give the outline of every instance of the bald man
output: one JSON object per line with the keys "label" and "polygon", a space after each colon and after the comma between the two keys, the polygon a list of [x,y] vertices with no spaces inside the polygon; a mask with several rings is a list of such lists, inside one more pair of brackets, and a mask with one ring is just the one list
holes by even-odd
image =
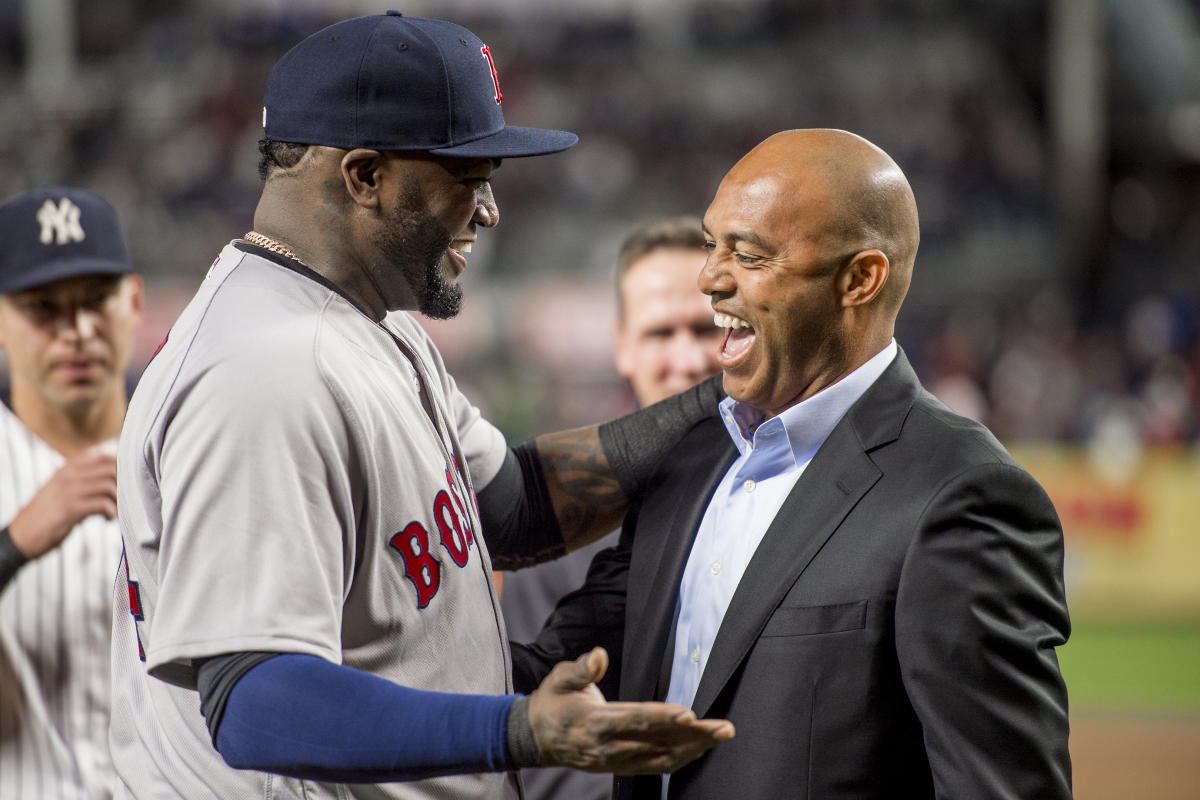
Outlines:
{"label": "bald man", "polygon": [[699,281],[726,333],[719,357],[727,393],[720,418],[700,424],[662,459],[651,489],[627,516],[619,546],[596,557],[584,588],[566,599],[533,645],[514,647],[518,675],[536,675],[552,662],[608,638],[623,699],[668,699],[737,725],[737,738],[666,778],[617,778],[618,798],[972,798],[1070,798],[1071,792],[1066,693],[1054,651],[1070,633],[1062,575],[1063,533],[1049,498],[985,428],[950,411],[923,388],[893,336],[895,323],[912,275],[919,238],[916,202],[900,167],[878,147],[844,130],[797,130],[778,133],[751,150],[724,177],[704,218],[709,254]]}

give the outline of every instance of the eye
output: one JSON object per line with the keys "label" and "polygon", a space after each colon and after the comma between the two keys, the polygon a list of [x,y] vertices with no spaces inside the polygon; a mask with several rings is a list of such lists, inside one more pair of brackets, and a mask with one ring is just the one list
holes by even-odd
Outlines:
{"label": "eye", "polygon": [[39,299],[26,301],[20,304],[21,308],[27,316],[37,319],[47,319],[51,318],[57,314],[59,310],[58,306],[52,301]]}
{"label": "eye", "polygon": [[734,256],[740,263],[748,265],[756,264],[762,260],[762,258],[754,254],[743,251],[735,251]]}
{"label": "eye", "polygon": [[715,250],[716,246],[716,241],[706,240],[703,246],[705,250],[710,251]]}
{"label": "eye", "polygon": [[111,296],[111,292],[106,290],[95,292],[90,294],[82,300],[81,305],[85,308],[92,310],[96,310],[102,308]]}

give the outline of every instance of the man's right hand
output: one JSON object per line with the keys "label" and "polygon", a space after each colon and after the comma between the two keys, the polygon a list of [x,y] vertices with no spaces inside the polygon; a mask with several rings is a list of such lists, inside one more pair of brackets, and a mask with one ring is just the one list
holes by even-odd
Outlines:
{"label": "man's right hand", "polygon": [[539,751],[542,766],[564,766],[591,772],[623,774],[657,774],[673,772],[735,734],[733,725],[725,720],[697,719],[693,711],[679,705],[656,702],[607,702],[595,684],[607,671],[608,657],[604,649],[596,648],[574,661],[558,663],[529,698],[529,720]]}
{"label": "man's right hand", "polygon": [[116,518],[116,460],[113,455],[98,451],[91,451],[85,454],[71,458],[49,479],[9,524],[8,529],[13,543],[27,559],[33,560],[58,547],[74,527],[85,518],[94,514],[101,514],[110,520]]}

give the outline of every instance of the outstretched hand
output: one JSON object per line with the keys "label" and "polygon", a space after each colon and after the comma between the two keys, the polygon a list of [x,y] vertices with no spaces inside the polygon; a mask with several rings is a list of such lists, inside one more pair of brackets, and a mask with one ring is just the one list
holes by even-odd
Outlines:
{"label": "outstretched hand", "polygon": [[657,774],[673,772],[734,735],[733,725],[725,720],[697,719],[693,711],[676,704],[656,702],[606,702],[596,685],[609,666],[605,649],[595,648],[574,661],[558,663],[529,698],[529,719],[543,766],[563,766],[593,772],[624,774]]}
{"label": "outstretched hand", "polygon": [[116,518],[116,458],[97,449],[70,459],[45,483],[9,524],[9,534],[17,548],[31,561],[58,547],[76,525],[89,515],[100,514],[110,520]]}

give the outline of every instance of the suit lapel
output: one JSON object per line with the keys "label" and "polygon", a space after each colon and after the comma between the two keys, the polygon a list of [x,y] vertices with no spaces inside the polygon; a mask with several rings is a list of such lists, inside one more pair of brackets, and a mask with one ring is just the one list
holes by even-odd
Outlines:
{"label": "suit lapel", "polygon": [[658,686],[663,658],[670,659],[668,645],[673,639],[673,624],[679,585],[695,536],[711,495],[737,454],[720,421],[714,418],[671,453],[675,467],[666,484],[653,493],[664,502],[645,504],[636,522],[635,553],[629,586],[621,697],[643,699],[657,696],[666,689]]}
{"label": "suit lapel", "polygon": [[[705,715],[758,638],[768,619],[809,563],[857,503],[879,479],[881,473],[868,454],[870,450],[896,439],[920,386],[902,351],[892,364],[837,425],[796,484],[763,537],[732,598],[714,642],[692,705],[699,716]],[[707,497],[699,510],[702,515]]]}

